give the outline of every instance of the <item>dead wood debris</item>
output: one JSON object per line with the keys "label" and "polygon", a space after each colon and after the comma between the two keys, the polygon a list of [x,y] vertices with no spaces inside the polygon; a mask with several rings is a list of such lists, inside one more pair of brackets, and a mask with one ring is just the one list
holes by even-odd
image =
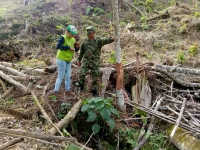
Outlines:
{"label": "dead wood debris", "polygon": [[[199,72],[198,70],[185,68],[169,66],[159,65],[161,66],[149,66],[146,64],[136,64],[132,63],[128,66],[127,64],[123,71],[135,74],[140,73],[135,70],[140,70],[145,67],[146,74],[150,74],[154,76],[154,80],[149,80],[149,84],[151,85],[151,89],[158,90],[160,91],[156,94],[157,99],[153,103],[151,107],[146,107],[138,102],[130,101],[130,94],[125,91],[126,97],[125,95],[126,105],[129,106],[134,107],[143,111],[147,113],[151,116],[151,122],[149,125],[148,130],[144,133],[147,134],[152,130],[154,123],[155,117],[175,125],[174,132],[175,132],[177,127],[179,126],[185,129],[193,134],[198,138],[200,134],[200,122],[199,118],[200,110],[200,104],[197,102],[200,98],[200,92],[198,89],[200,86],[199,82],[194,83],[189,80],[189,76],[193,76],[193,78],[198,78]],[[0,129],[0,133],[19,138],[26,138],[30,137],[45,143],[45,141],[56,145],[53,140],[44,139],[49,136],[55,139],[59,136],[53,136],[69,123],[69,122],[73,120],[78,112],[81,106],[81,100],[78,101],[67,114],[64,119],[56,123],[51,120],[51,115],[47,113],[48,111],[45,105],[49,106],[48,101],[45,96],[49,92],[46,92],[47,88],[50,88],[49,84],[45,86],[45,90],[42,95],[41,101],[37,98],[40,94],[35,95],[34,90],[30,85],[31,80],[21,80],[17,81],[15,80],[17,76],[24,77],[26,78],[31,76],[10,67],[4,66],[2,62],[0,67],[1,73],[1,79],[3,83],[0,85],[10,85],[10,87],[6,87],[7,90],[3,92],[0,100],[5,102],[8,95],[7,93],[11,93],[15,92],[14,89],[21,92],[22,95],[27,95],[31,93],[35,100],[40,112],[43,114],[45,119],[49,122],[52,127],[48,131],[49,135],[37,134],[37,136],[45,136],[45,138],[39,138],[34,135],[27,134],[23,131],[15,132],[15,130],[11,131],[7,129]],[[75,144],[80,147],[84,147],[84,149],[91,149],[83,145],[78,142],[75,138],[71,137],[71,139],[66,140]],[[139,140],[140,144],[136,149],[142,146],[145,142],[147,140],[143,134]],[[111,73],[116,73],[116,68],[108,68]],[[35,79],[41,79],[40,74],[38,76],[34,76]],[[75,64],[73,69],[79,69]],[[4,119],[1,123],[10,120]],[[126,122],[128,122],[133,119],[126,119]],[[108,76],[105,80],[109,80]],[[105,88],[109,88],[108,84]],[[99,69],[104,71],[104,68]],[[106,83],[111,85],[111,82]],[[7,145],[6,144],[0,145],[2,146]],[[176,79],[178,75],[179,79]],[[44,76],[45,74],[41,75]]]}

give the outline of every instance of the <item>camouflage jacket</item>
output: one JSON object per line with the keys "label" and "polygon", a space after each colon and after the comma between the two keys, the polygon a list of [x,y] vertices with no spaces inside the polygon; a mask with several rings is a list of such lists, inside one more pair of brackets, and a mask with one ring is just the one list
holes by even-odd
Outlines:
{"label": "camouflage jacket", "polygon": [[103,37],[102,38],[100,37],[95,37],[95,39],[94,40],[90,40],[87,38],[85,39],[81,45],[80,50],[80,54],[78,58],[78,60],[80,63],[83,58],[83,63],[93,63],[94,61],[99,63],[100,59],[101,49],[104,45],[111,43],[114,41],[112,37],[107,38]]}

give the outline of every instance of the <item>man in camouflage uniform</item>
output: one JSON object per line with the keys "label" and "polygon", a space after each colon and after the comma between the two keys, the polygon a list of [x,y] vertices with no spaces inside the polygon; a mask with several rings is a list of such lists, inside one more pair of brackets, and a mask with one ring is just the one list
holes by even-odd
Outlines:
{"label": "man in camouflage uniform", "polygon": [[[115,40],[114,39],[113,37],[105,38],[99,37],[95,37],[95,31],[93,27],[94,26],[88,26],[86,29],[88,38],[85,39],[81,45],[80,50],[80,54],[78,58],[78,63],[79,67],[81,65],[79,80],[80,88],[82,90],[84,89],[85,79],[86,76],[89,70],[91,70],[92,84],[92,92],[94,96],[98,96],[97,91],[98,84],[97,83],[98,78],[100,73],[99,72],[100,59],[101,49],[104,45],[111,43]],[[82,64],[81,62],[82,60]]]}

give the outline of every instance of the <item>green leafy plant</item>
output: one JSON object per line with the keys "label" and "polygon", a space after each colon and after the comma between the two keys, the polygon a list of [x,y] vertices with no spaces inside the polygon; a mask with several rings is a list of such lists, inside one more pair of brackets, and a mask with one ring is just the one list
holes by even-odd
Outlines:
{"label": "green leafy plant", "polygon": [[183,64],[186,60],[185,56],[182,50],[178,50],[177,55],[177,62],[182,64],[182,62]]}
{"label": "green leafy plant", "polygon": [[92,131],[95,133],[97,133],[99,132],[101,127],[98,123],[100,121],[104,121],[110,126],[111,132],[114,129],[115,125],[115,123],[113,119],[112,118],[113,115],[117,116],[119,115],[118,111],[114,108],[112,104],[113,100],[113,99],[109,97],[110,98],[105,98],[105,99],[100,97],[96,97],[94,98],[90,98],[83,101],[83,105],[81,109],[82,112],[87,112],[88,116],[86,120],[86,122],[95,122],[92,127]]}
{"label": "green leafy plant", "polygon": [[187,24],[184,23],[180,28],[179,31],[181,33],[186,33],[187,29]]}
{"label": "green leafy plant", "polygon": [[195,12],[194,16],[198,18],[200,17],[200,12]]}
{"label": "green leafy plant", "polygon": [[56,101],[56,96],[55,95],[52,95],[48,97],[50,98],[54,101]]}
{"label": "green leafy plant", "polygon": [[95,9],[94,7],[94,11],[92,15],[94,17],[100,15],[102,15],[104,12],[104,10],[100,8],[96,7]]}
{"label": "green leafy plant", "polygon": [[188,51],[189,55],[193,57],[197,55],[198,45],[199,44],[195,43],[191,46],[190,47]]}
{"label": "green leafy plant", "polygon": [[119,23],[120,27],[125,27],[126,25],[126,23],[125,22],[121,22]]}
{"label": "green leafy plant", "polygon": [[[128,149],[133,148],[138,145],[138,144],[137,140],[136,140],[139,134],[139,132],[134,128],[127,128],[127,127],[124,129],[120,129],[119,131],[121,138],[120,140],[123,141],[121,140],[125,138],[126,139],[126,143],[129,144],[125,146],[124,149]],[[131,146],[128,146],[129,145]]]}
{"label": "green leafy plant", "polygon": [[[111,50],[109,60],[108,61],[113,64],[117,63],[116,62],[116,55],[115,50]],[[122,59],[121,57],[122,61],[123,64],[126,63],[125,60],[125,54],[122,54]]]}
{"label": "green leafy plant", "polygon": [[140,20],[142,23],[146,23],[147,21],[147,16],[142,16],[140,19]]}
{"label": "green leafy plant", "polygon": [[159,149],[163,149],[163,147],[165,147],[164,149],[167,149],[165,145],[166,143],[167,137],[165,133],[163,132],[159,133],[148,133],[150,134],[146,135],[146,139],[147,138],[149,139],[147,144],[144,144],[146,145],[142,148],[145,149],[151,149],[153,150],[156,149],[154,150]]}
{"label": "green leafy plant", "polygon": [[141,117],[142,119],[143,124],[147,124],[147,119],[145,118],[147,115],[147,113],[138,109],[136,109],[134,114],[136,117],[136,115]]}
{"label": "green leafy plant", "polygon": [[66,102],[63,102],[60,106],[58,112],[58,119],[63,119],[66,114],[67,114],[71,107],[71,104]]}

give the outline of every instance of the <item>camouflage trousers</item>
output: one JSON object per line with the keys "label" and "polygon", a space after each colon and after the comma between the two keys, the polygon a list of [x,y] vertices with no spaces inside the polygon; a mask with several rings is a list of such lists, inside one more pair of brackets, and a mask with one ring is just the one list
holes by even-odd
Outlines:
{"label": "camouflage trousers", "polygon": [[90,69],[90,73],[92,80],[91,86],[93,90],[97,90],[98,88],[98,78],[100,74],[99,69],[99,65],[94,65],[94,64],[92,65],[84,63],[82,63],[80,71],[79,80],[79,84],[83,86],[84,86],[85,82],[85,78],[87,75]]}

